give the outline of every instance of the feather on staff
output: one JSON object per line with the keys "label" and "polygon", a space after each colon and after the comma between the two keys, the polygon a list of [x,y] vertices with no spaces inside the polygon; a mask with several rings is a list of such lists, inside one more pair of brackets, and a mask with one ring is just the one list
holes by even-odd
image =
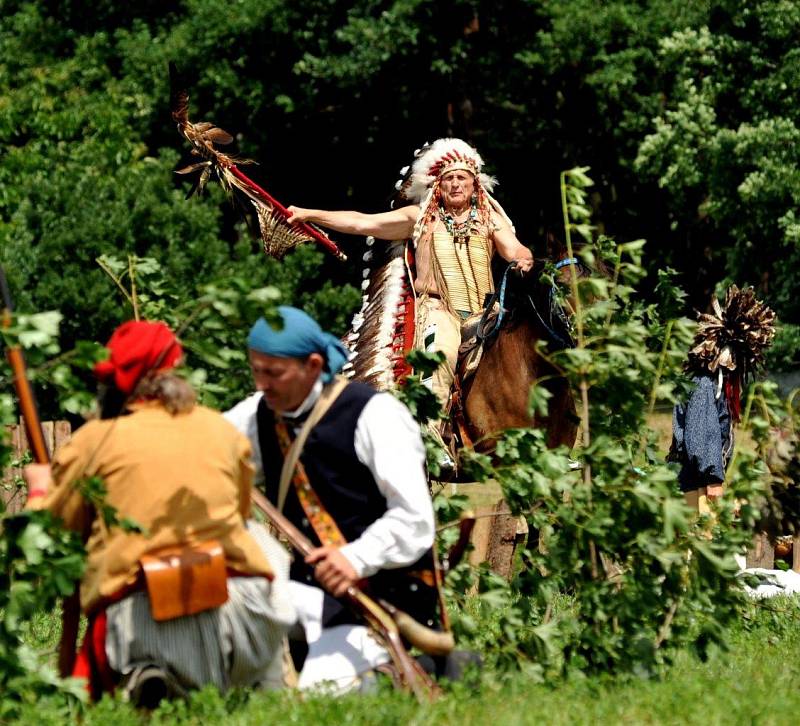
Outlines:
{"label": "feather on staff", "polygon": [[189,93],[179,81],[177,68],[170,62],[171,102],[171,115],[177,125],[179,133],[192,144],[191,154],[203,160],[178,169],[176,173],[184,175],[197,174],[195,182],[187,197],[201,192],[214,173],[226,191],[237,190],[246,196],[254,206],[259,223],[264,252],[268,255],[280,259],[290,250],[300,244],[315,241],[342,261],[346,260],[344,253],[322,230],[308,223],[290,224],[288,210],[265,190],[246,176],[237,166],[254,163],[250,160],[238,158],[220,151],[216,146],[225,146],[233,142],[231,134],[209,122],[192,123],[188,116]]}

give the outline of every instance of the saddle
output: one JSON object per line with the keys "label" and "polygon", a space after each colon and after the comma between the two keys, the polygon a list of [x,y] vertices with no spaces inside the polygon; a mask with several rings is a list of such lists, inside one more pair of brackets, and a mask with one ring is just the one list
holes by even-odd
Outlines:
{"label": "saddle", "polygon": [[490,308],[472,314],[464,320],[461,326],[461,341],[458,352],[458,359],[456,367],[456,377],[460,385],[464,385],[477,370],[481,360],[484,346],[487,340],[484,336],[487,329],[493,329],[500,312],[499,302],[495,300]]}

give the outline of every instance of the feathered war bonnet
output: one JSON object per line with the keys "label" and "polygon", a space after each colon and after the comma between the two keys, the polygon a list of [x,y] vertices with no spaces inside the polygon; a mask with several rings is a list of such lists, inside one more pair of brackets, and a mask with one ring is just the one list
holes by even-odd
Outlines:
{"label": "feathered war bonnet", "polygon": [[414,241],[418,240],[423,227],[433,219],[441,201],[440,181],[446,173],[458,170],[470,171],[475,180],[476,204],[480,213],[488,215],[493,208],[506,220],[513,229],[513,225],[502,208],[490,195],[498,181],[483,172],[484,162],[477,150],[460,138],[440,138],[416,151],[412,165],[401,170],[402,178],[396,183],[397,197],[401,201],[419,205],[420,211],[414,231]]}
{"label": "feathered war bonnet", "polygon": [[740,416],[740,391],[742,383],[754,375],[764,362],[764,353],[771,343],[775,333],[775,313],[767,306],[756,298],[752,286],[741,290],[735,285],[731,285],[727,291],[723,307],[715,296],[712,297],[712,313],[699,314],[697,331],[688,357],[687,368],[691,370],[703,370],[724,378],[728,402],[732,417],[737,421]]}

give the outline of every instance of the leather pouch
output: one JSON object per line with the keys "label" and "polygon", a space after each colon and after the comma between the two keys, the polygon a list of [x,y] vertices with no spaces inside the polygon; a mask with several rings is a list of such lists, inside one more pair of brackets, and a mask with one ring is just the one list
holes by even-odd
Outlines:
{"label": "leather pouch", "polygon": [[197,613],[220,606],[228,600],[226,566],[223,548],[218,541],[211,540],[199,544],[167,547],[142,556],[139,560],[144,576],[151,607],[151,615],[155,621],[164,621]]}

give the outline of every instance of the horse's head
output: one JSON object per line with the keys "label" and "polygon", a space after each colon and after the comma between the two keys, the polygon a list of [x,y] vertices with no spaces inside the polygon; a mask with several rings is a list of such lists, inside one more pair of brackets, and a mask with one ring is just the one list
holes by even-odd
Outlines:
{"label": "horse's head", "polygon": [[553,266],[552,283],[558,287],[563,305],[569,315],[573,315],[576,309],[575,292],[572,282],[574,277],[578,280],[591,276],[595,272],[607,277],[607,271],[603,263],[596,260],[595,264],[600,266],[595,270],[591,270],[582,260],[580,252],[585,246],[585,242],[573,246],[571,256],[565,244],[553,234],[548,232],[546,239],[547,257],[543,264],[538,277],[541,279],[543,270],[550,264]]}

